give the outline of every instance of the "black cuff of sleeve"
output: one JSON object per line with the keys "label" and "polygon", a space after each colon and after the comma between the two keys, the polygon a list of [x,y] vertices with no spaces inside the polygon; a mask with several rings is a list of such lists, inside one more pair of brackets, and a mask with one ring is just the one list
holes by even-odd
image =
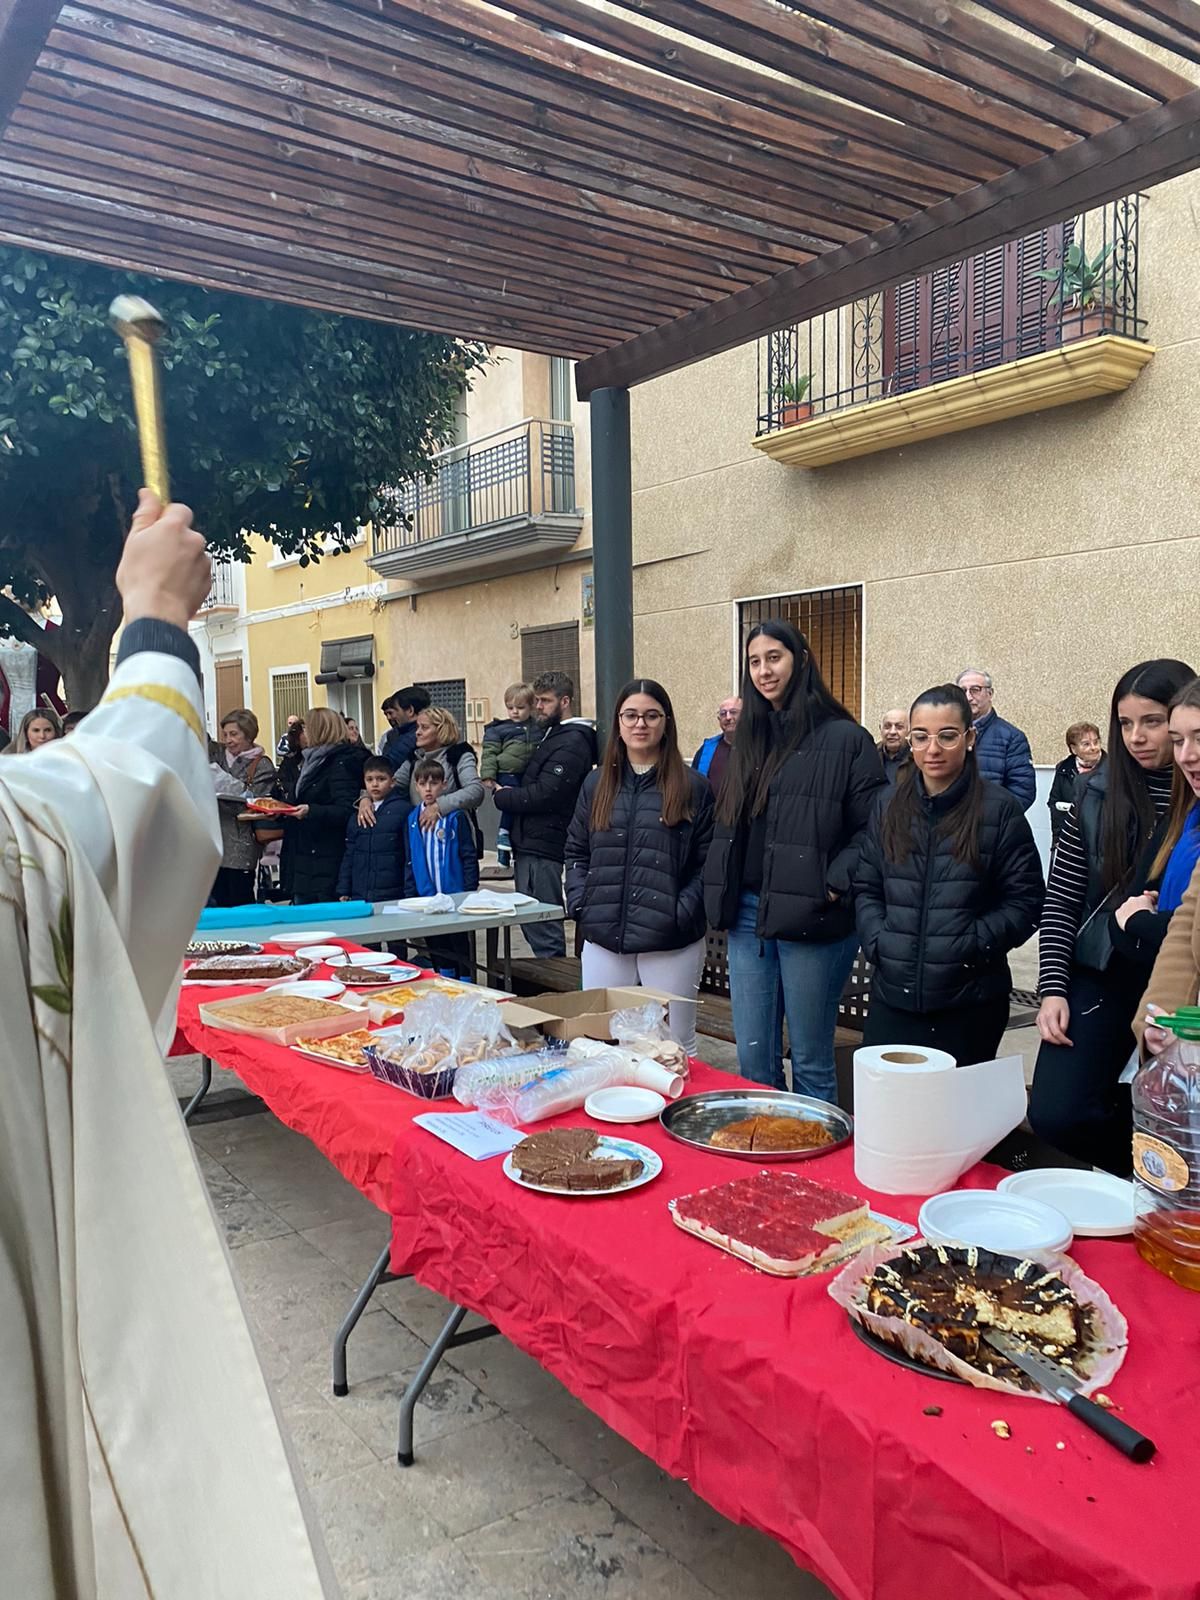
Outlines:
{"label": "black cuff of sleeve", "polygon": [[148,651],[173,656],[187,664],[201,682],[199,650],[187,632],[173,624],[150,618],[142,618],[128,625],[123,632],[117,658],[117,666],[136,653]]}

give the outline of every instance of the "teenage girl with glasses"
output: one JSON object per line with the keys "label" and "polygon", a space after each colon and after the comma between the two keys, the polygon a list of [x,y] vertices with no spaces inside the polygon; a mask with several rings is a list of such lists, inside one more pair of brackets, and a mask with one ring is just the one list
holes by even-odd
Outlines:
{"label": "teenage girl with glasses", "polygon": [[[644,985],[696,1001],[706,947],[701,872],[713,830],[713,795],[709,782],[686,766],[680,753],[672,705],[665,688],[651,679],[629,682],[620,693],[601,765],[584,780],[566,843],[567,910],[582,930],[582,988]],[[691,1055],[695,1054],[695,1004],[676,1019],[676,1041]]]}
{"label": "teenage girl with glasses", "polygon": [[1033,935],[1041,911],[1044,887],[1039,855],[1020,804],[1007,790],[979,775],[970,705],[962,689],[948,684],[929,689],[914,702],[909,716],[912,759],[876,812],[865,839],[855,879],[856,921],[863,949],[874,970],[863,1044],[904,1044],[948,1051],[962,1066],[994,1058],[1008,1023],[1011,976],[1006,955]]}

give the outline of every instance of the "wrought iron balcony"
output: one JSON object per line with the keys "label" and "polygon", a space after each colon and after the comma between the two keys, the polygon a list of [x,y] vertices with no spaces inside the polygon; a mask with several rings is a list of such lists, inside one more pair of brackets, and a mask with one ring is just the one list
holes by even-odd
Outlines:
{"label": "wrought iron balcony", "polygon": [[212,566],[212,585],[205,601],[197,614],[201,616],[239,611],[240,605],[236,579],[236,564],[231,561],[214,560]]}
{"label": "wrought iron balcony", "polygon": [[450,447],[437,455],[432,480],[410,482],[400,491],[404,523],[375,529],[369,565],[384,576],[426,579],[464,568],[529,566],[576,543],[582,527],[583,513],[575,504],[574,441],[570,423],[529,419],[464,444]]}
{"label": "wrought iron balcony", "polygon": [[1133,196],[867,297],[759,340],[757,446],[778,459],[813,466],[1125,387],[1150,356],[1138,303],[1138,196]]}

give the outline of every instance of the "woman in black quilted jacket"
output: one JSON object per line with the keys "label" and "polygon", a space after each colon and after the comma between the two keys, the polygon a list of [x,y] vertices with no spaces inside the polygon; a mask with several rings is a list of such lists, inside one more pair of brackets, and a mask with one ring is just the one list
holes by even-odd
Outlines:
{"label": "woman in black quilted jacket", "polygon": [[854,879],[856,916],[862,948],[874,968],[864,1044],[909,1044],[946,1050],[962,1065],[993,1059],[1008,1023],[1011,976],[1006,955],[1031,936],[1038,924],[1045,889],[1040,860],[1020,803],[1004,788],[982,778],[977,767],[971,709],[961,688],[947,684],[927,690],[911,707],[912,764],[877,809],[864,841]]}
{"label": "woman in black quilted jacket", "polygon": [[[583,934],[582,979],[583,988],[643,985],[695,1000],[705,959],[705,920],[701,875],[713,828],[713,795],[709,783],[683,764],[672,706],[666,690],[653,680],[637,679],[626,685],[619,695],[602,764],[584,781],[569,830],[565,853],[568,915],[575,918]],[[695,1010],[692,1006],[676,1037],[689,1056],[695,1052]]]}

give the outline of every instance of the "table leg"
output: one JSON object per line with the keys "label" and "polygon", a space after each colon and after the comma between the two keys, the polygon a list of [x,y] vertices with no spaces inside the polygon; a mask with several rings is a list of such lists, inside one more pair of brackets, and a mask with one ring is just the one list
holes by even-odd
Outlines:
{"label": "table leg", "polygon": [[471,958],[471,983],[479,983],[479,971],[477,933],[473,931],[469,935]]}
{"label": "table leg", "polygon": [[503,931],[504,957],[503,974],[503,988],[507,991],[512,992],[512,962],[511,939],[511,924],[505,923]]}
{"label": "table leg", "polygon": [[355,1298],[345,1318],[336,1333],[333,1345],[333,1394],[341,1398],[348,1393],[346,1350],[347,1341],[388,1267],[391,1249],[389,1240]]}
{"label": "table leg", "polygon": [[418,1400],[467,1313],[467,1307],[455,1306],[443,1327],[430,1347],[424,1360],[405,1391],[400,1404],[397,1460],[401,1466],[410,1466],[414,1463],[413,1440],[413,1417]]}
{"label": "table leg", "polygon": [[486,929],[485,950],[487,980],[488,986],[493,986],[500,975],[499,970],[498,950],[499,946],[498,935],[499,929],[493,926]]}
{"label": "table leg", "polygon": [[500,1331],[490,1324],[459,1333],[459,1328],[467,1313],[467,1307],[455,1306],[443,1327],[430,1347],[424,1360],[405,1391],[400,1403],[397,1458],[400,1465],[407,1467],[414,1463],[413,1435],[413,1423],[416,1404],[446,1351],[496,1336]]}
{"label": "table leg", "polygon": [[211,1058],[202,1055],[202,1070],[201,1083],[195,1094],[184,1109],[182,1115],[184,1122],[188,1123],[205,1098],[212,1084],[213,1074],[213,1066]]}

